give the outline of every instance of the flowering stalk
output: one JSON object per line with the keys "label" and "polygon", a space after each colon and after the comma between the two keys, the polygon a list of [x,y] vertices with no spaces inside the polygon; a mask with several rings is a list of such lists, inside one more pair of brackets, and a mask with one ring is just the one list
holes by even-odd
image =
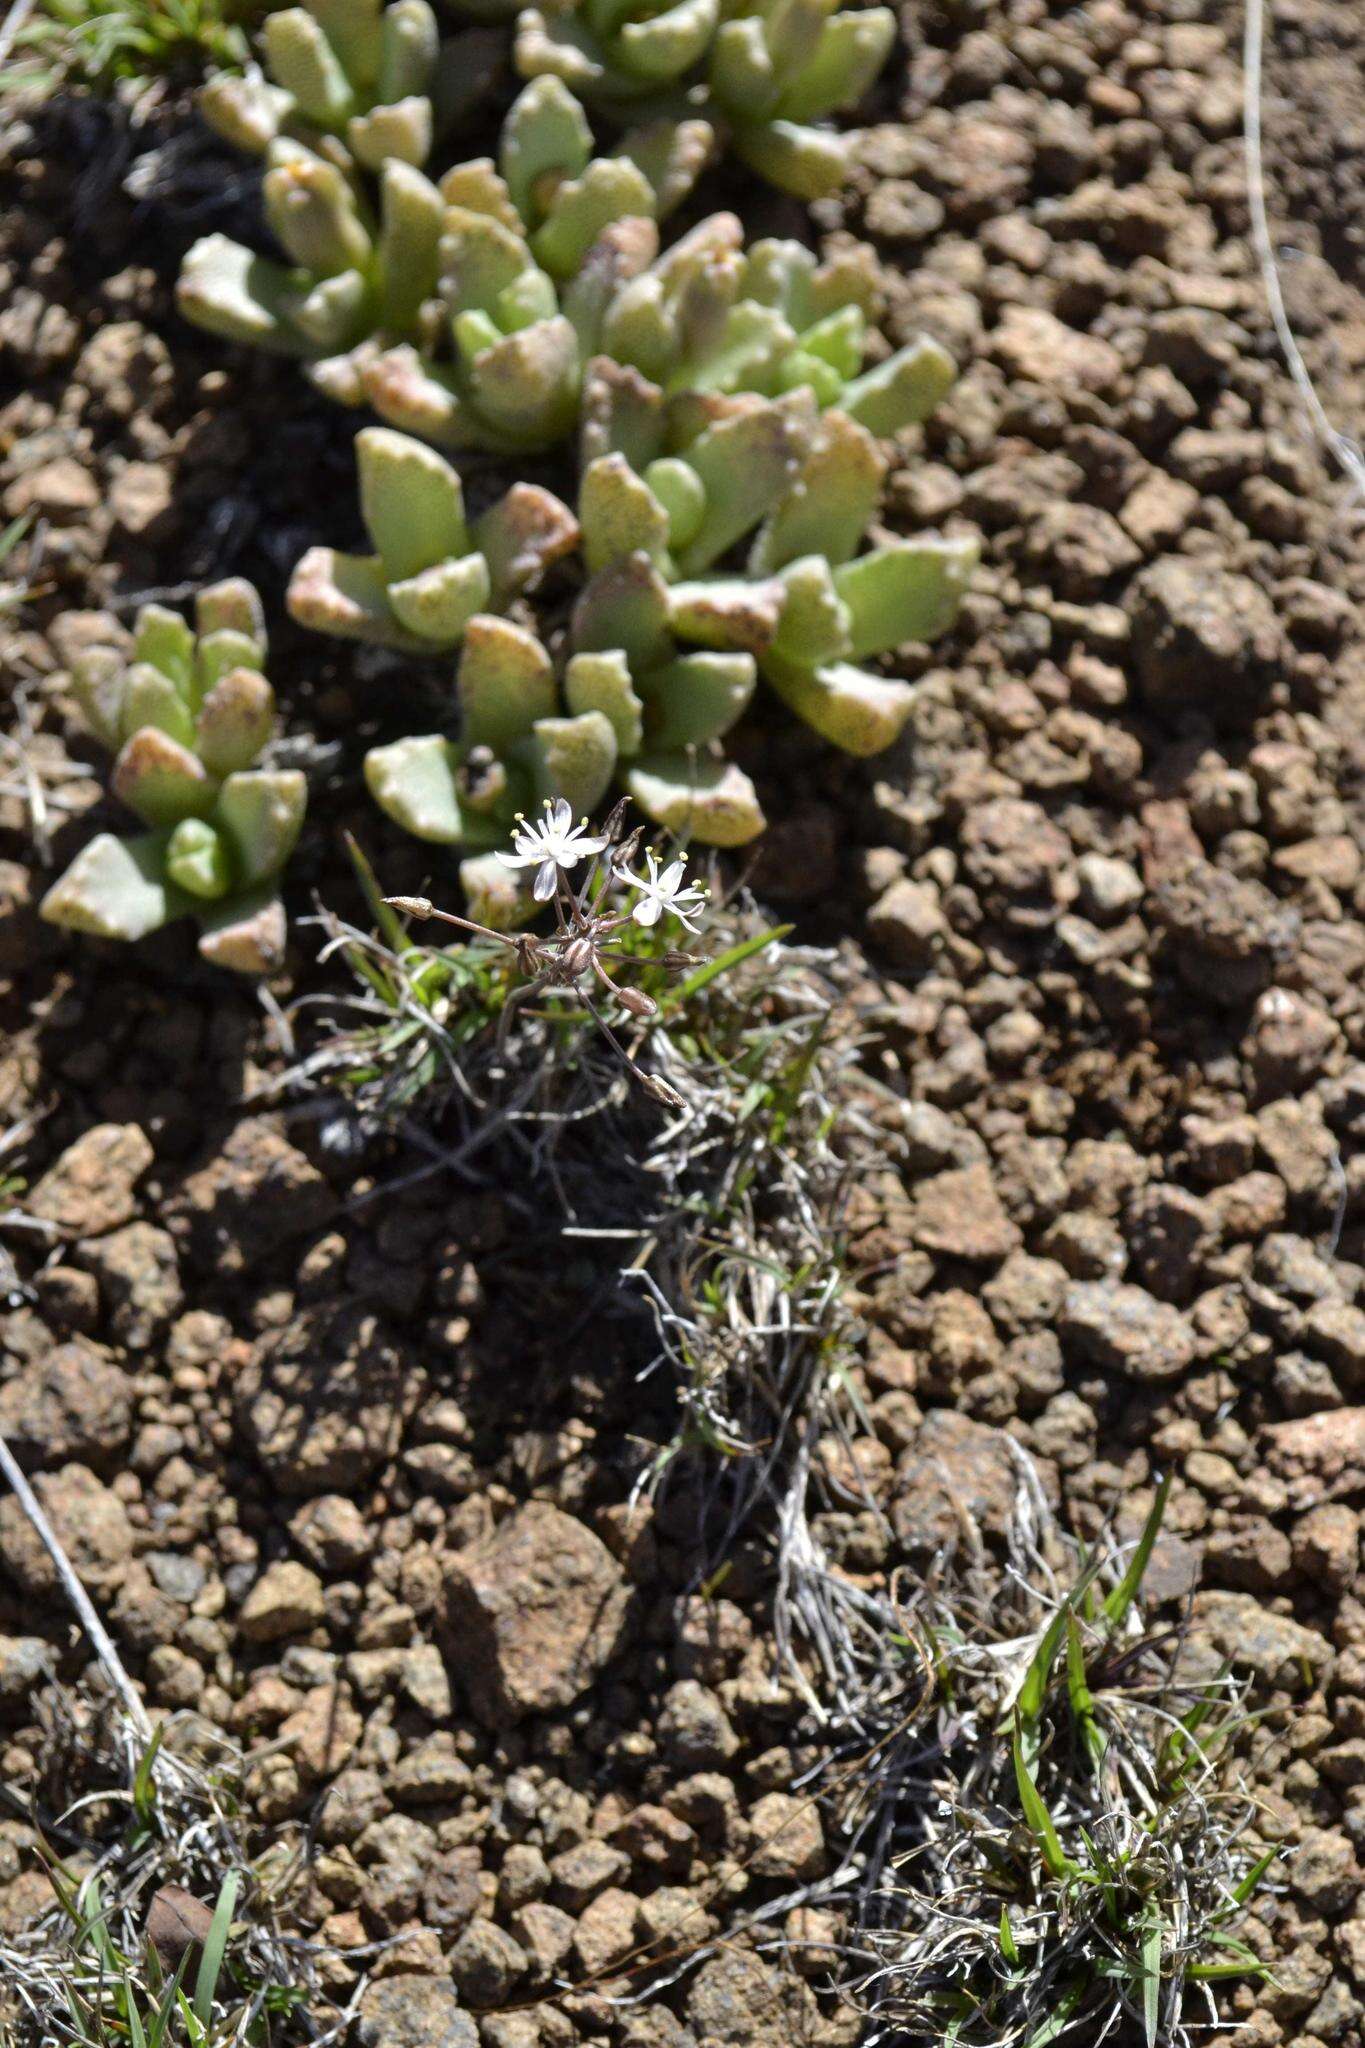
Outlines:
{"label": "flowering stalk", "polygon": [[[594,999],[593,981],[634,1020],[644,1023],[658,1014],[658,1002],[644,990],[619,981],[610,969],[642,965],[641,956],[616,943],[631,924],[649,930],[670,914],[692,933],[708,897],[705,889],[685,882],[686,860],[678,857],[661,871],[654,849],[645,850],[646,875],[631,872],[641,828],[617,845],[625,804],[620,802],[601,833],[590,833],[585,820],[575,825],[570,805],[562,799],[546,804],[540,821],[519,821],[512,852],[496,856],[507,868],[535,868],[534,900],[553,905],[556,923],[552,933],[506,932],[441,909],[424,897],[384,897],[385,904],[417,919],[434,919],[508,949],[521,980],[504,1001],[498,1035],[504,1039],[515,1008],[543,991],[568,990],[583,1004],[616,1054],[646,1092],[670,1108],[682,1108],[682,1098],[658,1076],[647,1073],[621,1041]],[[647,963],[675,972],[696,965],[696,956],[670,949]],[[637,899],[627,907],[610,907],[611,892],[624,887]],[[568,878],[586,859],[591,862],[586,878],[576,889]]]}

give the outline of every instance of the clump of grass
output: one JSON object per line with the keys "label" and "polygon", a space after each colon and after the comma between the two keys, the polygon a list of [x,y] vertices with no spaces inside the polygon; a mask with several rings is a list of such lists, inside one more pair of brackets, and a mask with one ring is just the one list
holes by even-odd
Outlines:
{"label": "clump of grass", "polygon": [[712,891],[691,935],[669,917],[613,930],[614,974],[639,999],[605,1031],[599,1007],[569,985],[526,987],[536,963],[505,938],[469,933],[443,949],[415,944],[357,851],[355,858],[375,923],[368,933],[323,910],[324,956],[342,959],[354,980],[351,990],[295,1006],[291,1027],[314,1016],[313,1043],[282,1079],[286,1092],[321,1097],[310,1106],[334,1140],[393,1138],[417,1151],[413,1174],[448,1172],[470,1183],[490,1182],[542,1232],[549,1226],[613,1252],[652,1310],[659,1351],[645,1371],[668,1370],[679,1392],[678,1432],[641,1481],[651,1487],[683,1450],[708,1448],[712,1483],[734,1485],[725,1515],[731,1528],[788,1465],[795,1437],[829,1388],[845,1330],[839,1214],[851,1153],[867,1134],[853,1108],[835,1105],[847,1067],[847,1033],[833,1046],[842,970],[836,956],[790,944],[791,927],[769,924],[745,891]]}
{"label": "clump of grass", "polygon": [[1248,1719],[1227,1671],[1201,1677],[1185,1669],[1181,1631],[1150,1628],[1138,1602],[1169,1491],[1163,1484],[1140,1539],[1126,1563],[1110,1543],[1088,1555],[1058,1537],[1035,1486],[1024,1488],[1005,1572],[990,1567],[983,1549],[940,1556],[888,1627],[888,1653],[917,1673],[911,1726],[885,1730],[862,1786],[859,1823],[875,1885],[864,1899],[860,1996],[879,2037],[925,2039],[959,2048],[1038,2048],[1060,2039],[1182,2044],[1214,2017],[1211,1988],[1223,1979],[1266,1974],[1233,1930],[1274,1858],[1252,1844],[1253,1803],[1239,1782],[1233,1740]]}
{"label": "clump of grass", "polygon": [[240,73],[250,57],[244,24],[264,11],[259,5],[238,5],[232,0],[38,0],[23,13],[4,51],[0,71],[0,91],[40,99],[76,86],[105,97],[121,91],[137,97],[158,80],[198,83],[210,69]]}
{"label": "clump of grass", "polygon": [[[313,1951],[285,1931],[285,1903],[300,1866],[298,1856],[280,1848],[256,1860],[246,1850],[242,1789],[245,1762],[217,1731],[190,1715],[169,1716],[149,1739],[113,1701],[74,1695],[55,1685],[39,1701],[42,1736],[32,1784],[7,1788],[7,1802],[32,1822],[34,1850],[52,1883],[52,1906],[22,1931],[0,1940],[0,2048],[246,2048],[303,2038],[291,2021],[316,1995]],[[157,1940],[158,1913],[183,1930],[180,1940]]]}

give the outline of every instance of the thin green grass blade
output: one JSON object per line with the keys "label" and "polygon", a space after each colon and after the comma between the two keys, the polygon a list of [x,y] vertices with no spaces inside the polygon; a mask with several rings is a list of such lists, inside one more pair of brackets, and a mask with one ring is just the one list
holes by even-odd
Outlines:
{"label": "thin green grass blade", "polygon": [[769,929],[735,945],[722,954],[702,964],[672,990],[670,997],[661,1007],[674,1010],[715,979],[768,947],[785,939],[794,929],[793,924],[787,923]]}
{"label": "thin green grass blade", "polygon": [[1168,1473],[1159,1483],[1154,1503],[1135,1550],[1123,1577],[1104,1602],[1103,1611],[1110,1624],[1118,1628],[1126,1618],[1140,1589],[1165,1513],[1173,1481],[1173,1473]]}
{"label": "thin green grass blade", "polygon": [[1020,1955],[1009,1918],[1007,1907],[1002,1902],[1000,1918],[1000,1948],[1005,1959],[1013,1968],[1018,1966]]}
{"label": "thin green grass blade", "polygon": [[132,1788],[132,1802],[134,1810],[143,1827],[150,1831],[154,1822],[156,1801],[155,1763],[164,1739],[164,1725],[157,1729],[139,1761]]}
{"label": "thin green grass blade", "polygon": [[1083,1747],[1095,1770],[1101,1765],[1106,1751],[1106,1738],[1096,1716],[1094,1698],[1089,1686],[1084,1659],[1084,1649],[1079,1628],[1073,1613],[1067,1612],[1067,1671],[1069,1700],[1073,1719]]}
{"label": "thin green grass blade", "polygon": [[1153,1912],[1145,1916],[1141,1941],[1143,2029],[1146,2048],[1155,2048],[1159,2020],[1161,1983],[1162,1929],[1159,1916]]}
{"label": "thin green grass blade", "polygon": [[1022,1727],[1016,1717],[1013,1739],[1013,1759],[1016,1782],[1026,1823],[1038,1846],[1040,1855],[1050,1875],[1058,1879],[1064,1878],[1072,1867],[1063,1850],[1049,1811],[1039,1791],[1024,1754]]}
{"label": "thin green grass blade", "polygon": [[393,951],[400,953],[411,943],[405,931],[400,915],[385,903],[371,864],[354,836],[348,832],[345,836],[346,847],[367,905],[383,938]]}
{"label": "thin green grass blade", "polygon": [[205,1940],[195,1983],[194,2014],[206,2030],[211,2023],[213,2003],[226,1949],[239,1886],[239,1873],[231,1869],[224,1878],[209,1930]]}
{"label": "thin green grass blade", "polygon": [[1276,1861],[1280,1852],[1275,1848],[1271,1848],[1262,1855],[1245,1875],[1234,1889],[1233,1896],[1237,1904],[1244,1904],[1257,1888],[1269,1867]]}
{"label": "thin green grass blade", "polygon": [[1082,1979],[1072,1984],[1061,1994],[1054,2012],[1041,2026],[1028,2036],[1022,2048],[1045,2048],[1061,2034],[1070,2022],[1080,2002],[1086,1988],[1086,1982]]}

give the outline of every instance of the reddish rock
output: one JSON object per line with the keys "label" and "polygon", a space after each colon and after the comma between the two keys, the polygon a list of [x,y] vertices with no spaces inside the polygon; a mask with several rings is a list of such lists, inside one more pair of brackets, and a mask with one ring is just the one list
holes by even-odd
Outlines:
{"label": "reddish rock", "polygon": [[548,1503],[531,1502],[497,1530],[490,1540],[450,1558],[443,1598],[447,1663],[465,1688],[478,1717],[490,1726],[566,1706],[581,1695],[618,1649],[626,1631],[632,1600],[619,1566],[598,1538],[581,1524]]}

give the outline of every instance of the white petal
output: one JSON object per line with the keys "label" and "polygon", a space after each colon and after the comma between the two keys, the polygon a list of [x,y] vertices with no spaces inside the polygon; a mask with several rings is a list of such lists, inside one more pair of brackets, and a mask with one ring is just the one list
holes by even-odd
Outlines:
{"label": "white petal", "polygon": [[558,871],[557,864],[552,860],[546,859],[539,868],[533,886],[533,897],[537,902],[548,902],[555,894]]}
{"label": "white petal", "polygon": [[496,857],[499,861],[510,868],[521,868],[533,863],[537,856],[533,855],[529,856],[522,852],[510,852],[498,851]]}
{"label": "white petal", "polygon": [[685,858],[678,858],[664,871],[661,882],[661,889],[670,895],[676,893],[684,877],[686,866]]}
{"label": "white petal", "polygon": [[657,896],[648,896],[635,906],[631,914],[634,920],[642,926],[651,926],[657,922],[660,915],[662,906]]}
{"label": "white petal", "polygon": [[566,798],[562,796],[555,800],[552,813],[552,821],[556,831],[562,834],[568,830],[573,821],[572,807]]}

